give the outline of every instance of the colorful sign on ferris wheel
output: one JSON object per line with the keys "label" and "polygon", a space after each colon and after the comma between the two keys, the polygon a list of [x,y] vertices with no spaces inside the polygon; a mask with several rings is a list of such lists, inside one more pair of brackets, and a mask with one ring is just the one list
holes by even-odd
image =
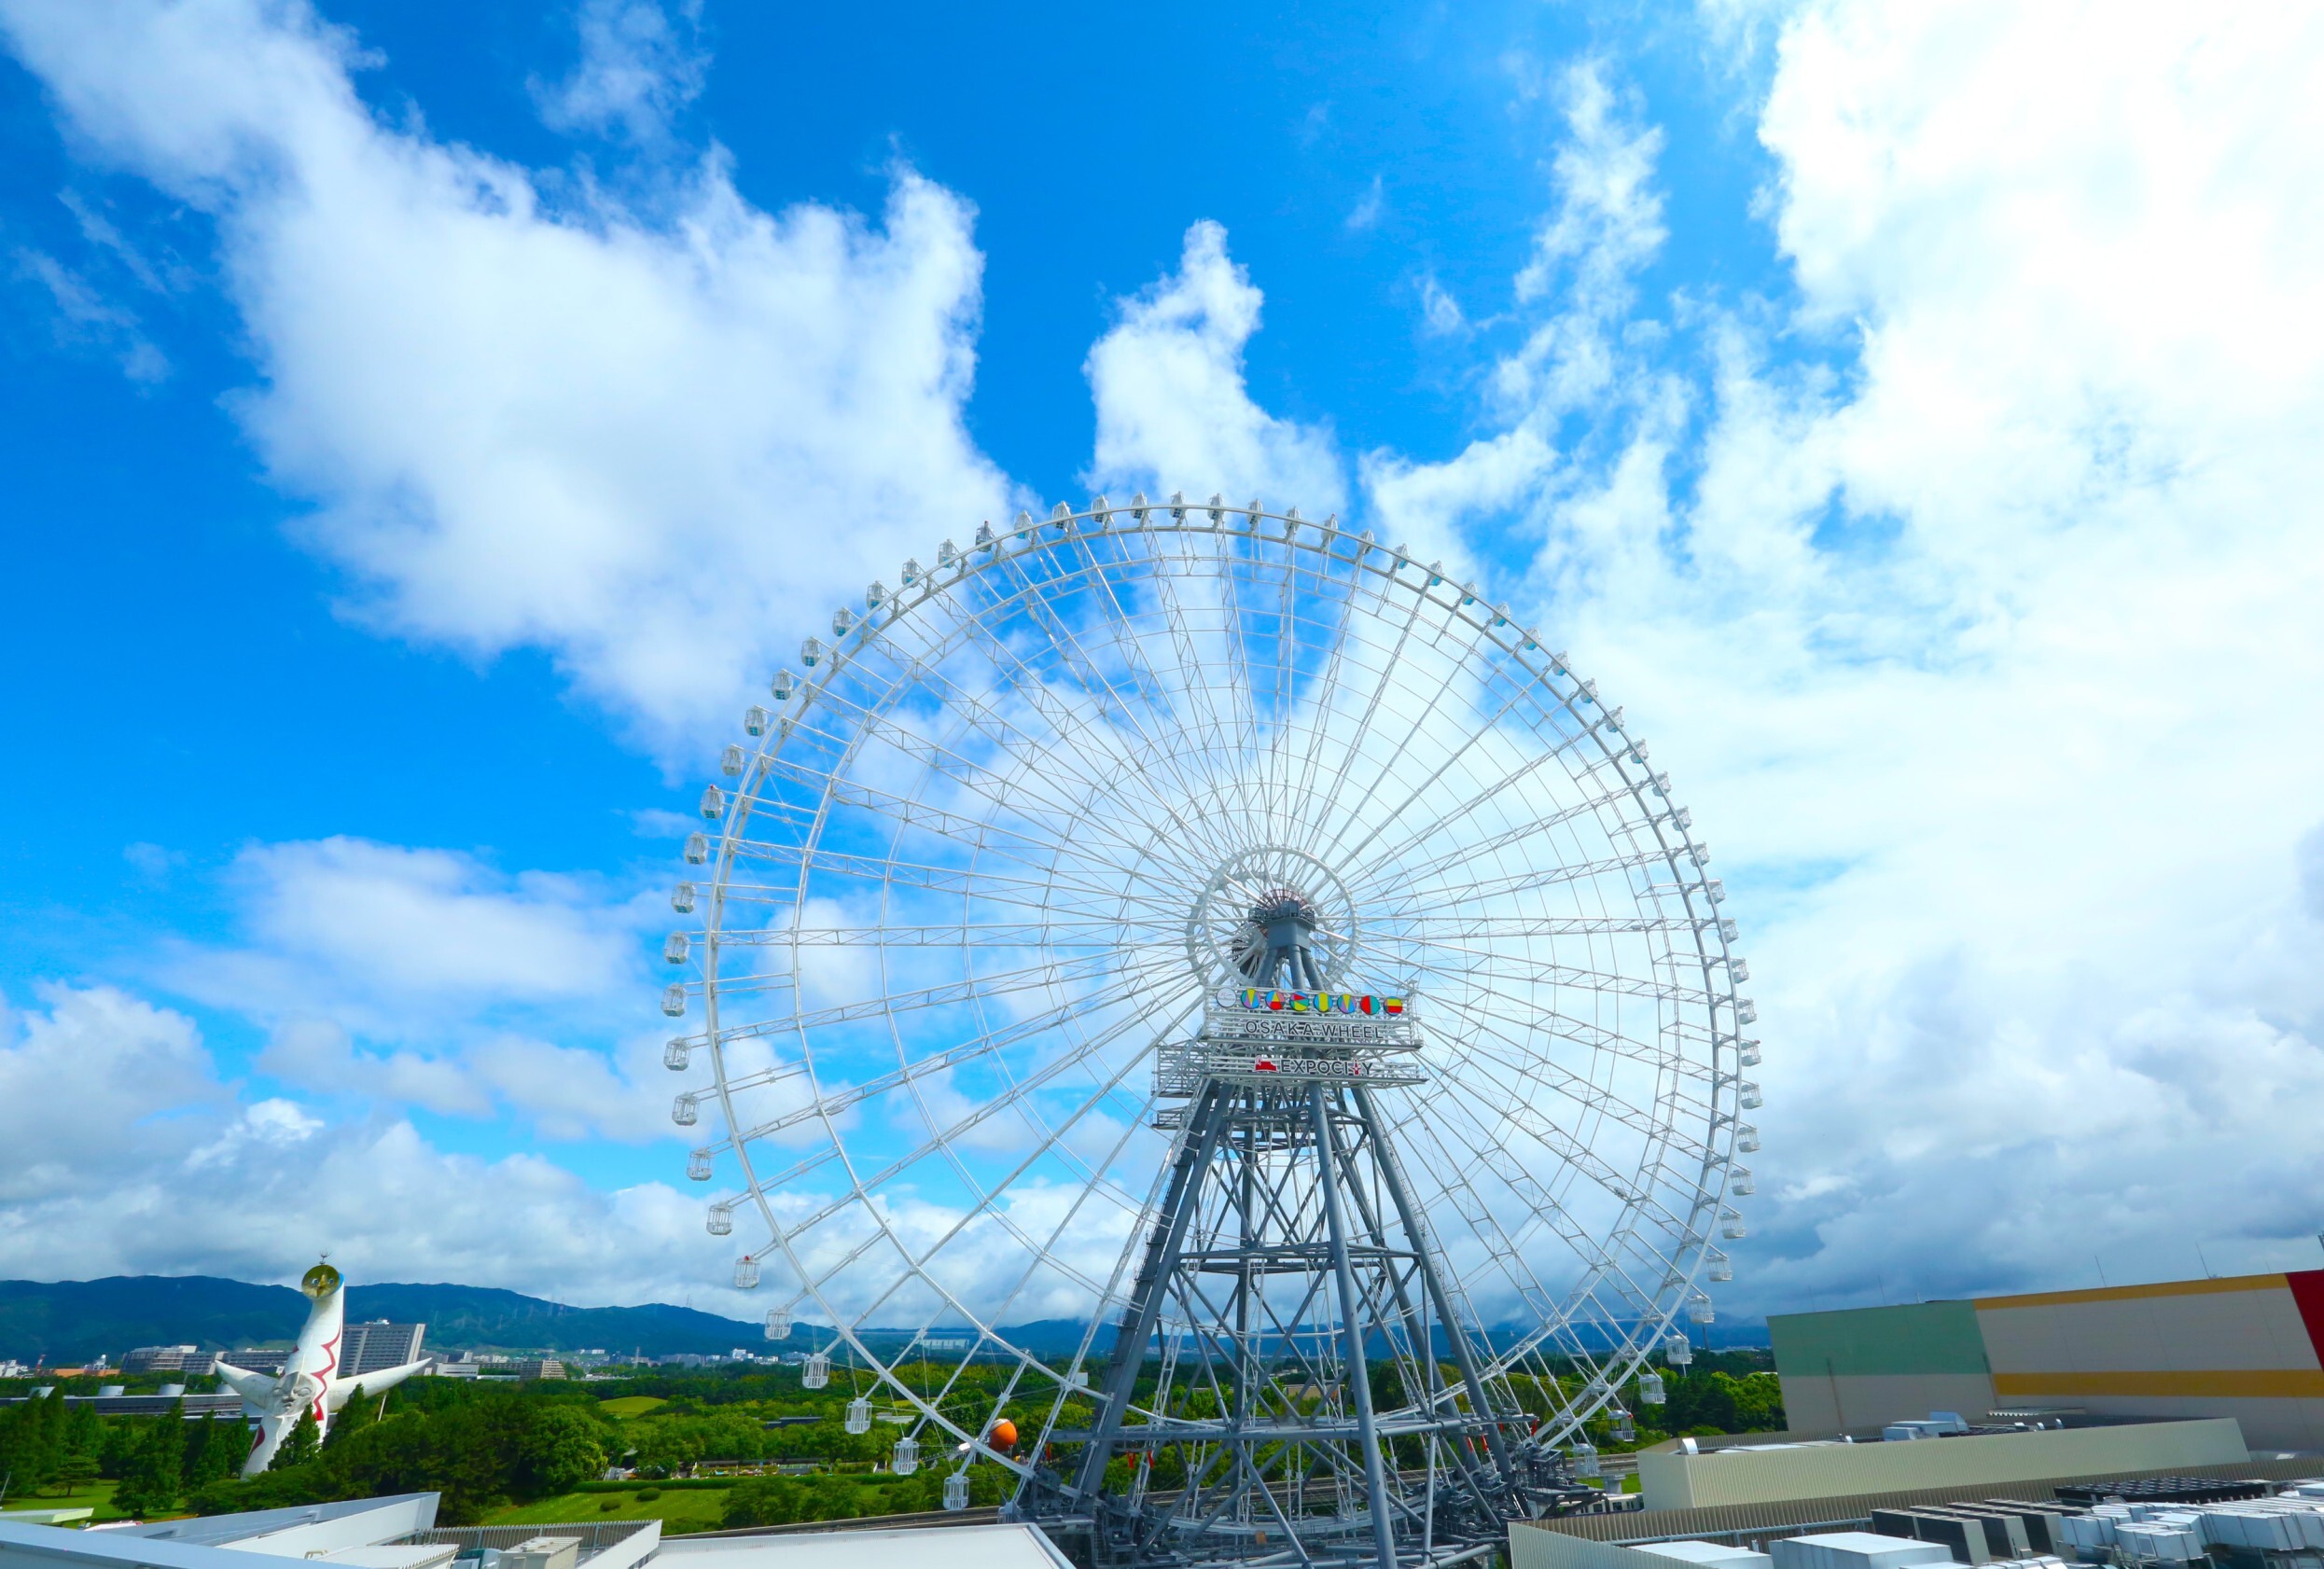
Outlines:
{"label": "colorful sign on ferris wheel", "polygon": [[1395,1017],[1405,1012],[1405,997],[1357,993],[1340,993],[1259,988],[1244,988],[1240,994],[1242,1007],[1254,1012],[1281,1012],[1300,1014],[1340,1014]]}

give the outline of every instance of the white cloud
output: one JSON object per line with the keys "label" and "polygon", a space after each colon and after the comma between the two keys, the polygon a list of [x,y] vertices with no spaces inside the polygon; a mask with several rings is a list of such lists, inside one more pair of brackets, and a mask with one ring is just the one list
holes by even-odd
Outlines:
{"label": "white cloud", "polygon": [[[369,588],[361,611],[392,631],[487,656],[522,644],[547,647],[579,686],[666,746],[715,728],[838,602],[1004,507],[1005,483],[964,432],[981,267],[965,201],[900,169],[881,227],[818,204],[763,214],[738,195],[720,154],[646,192],[649,220],[590,186],[564,206],[550,193],[575,187],[372,116],[355,92],[355,43],[297,0],[132,0],[90,7],[5,0],[0,26],[91,155],[140,174],[216,219],[228,287],[242,312],[264,381],[236,406],[279,483],[319,503],[305,536]],[[579,79],[602,113],[644,113],[609,62],[640,49],[637,7],[585,11],[606,37]]]}
{"label": "white cloud", "polygon": [[89,1138],[89,1128],[103,1126],[126,1142],[168,1141],[173,1115],[199,1111],[225,1095],[211,1074],[209,1058],[189,1021],[111,989],[74,990],[49,985],[36,990],[48,1011],[21,1013],[0,1009],[0,1146],[9,1153],[0,1167],[0,1200],[14,1207],[103,1178],[106,1154]]}
{"label": "white cloud", "polygon": [[151,384],[166,379],[171,369],[167,359],[144,333],[136,313],[104,297],[90,281],[49,254],[30,248],[18,248],[14,257],[18,279],[41,288],[49,299],[53,327],[60,343],[97,348],[116,359],[123,375],[134,382]]}
{"label": "white cloud", "polygon": [[513,1108],[548,1139],[604,1137],[639,1143],[668,1136],[667,1098],[652,1044],[627,1028],[644,1017],[651,985],[639,962],[637,937],[661,912],[574,879],[536,872],[504,876],[471,855],[341,839],[249,848],[238,856],[226,880],[239,899],[241,939],[230,947],[174,949],[159,974],[176,992],[257,1021],[271,1032],[256,1065],[281,1082],[311,1093],[474,1118]]}
{"label": "white cloud", "polygon": [[672,117],[702,93],[710,61],[696,40],[700,23],[700,0],[683,6],[675,18],[655,0],[582,0],[575,16],[582,55],[572,75],[553,87],[535,85],[547,122],[559,129],[608,131],[618,127],[635,142],[651,144],[668,136]]}
{"label": "white cloud", "polygon": [[1757,1309],[1896,1284],[1931,1292],[2083,1278],[2076,1260],[2098,1252],[2120,1276],[2187,1271],[2200,1241],[2216,1267],[2283,1265],[2310,1250],[2324,1146],[2298,1108],[2323,1089],[2324,924],[2300,893],[2324,798],[2324,621],[2315,430],[2324,414],[2324,214],[2315,78],[2324,34],[2305,18],[2175,13],[2123,29],[2096,15],[2006,8],[1905,12],[1833,1],[1785,23],[1760,130],[1778,169],[1768,209],[1800,291],[1797,312],[1636,299],[1636,277],[1663,240],[1652,168],[1662,142],[1587,66],[1567,79],[1569,140],[1553,163],[1558,203],[1511,295],[1533,325],[1496,368],[1500,431],[1445,465],[1376,455],[1364,470],[1375,507],[1425,504],[1446,519],[1499,512],[1535,564],[1519,591],[1652,737],[1715,843],[1753,946],[1768,1052],[1760,1239],[1738,1248],[1737,1300]]}
{"label": "white cloud", "polygon": [[450,1280],[495,1284],[581,1303],[710,1298],[701,1305],[748,1316],[748,1299],[700,1285],[718,1278],[726,1249],[702,1233],[699,1205],[659,1183],[600,1193],[554,1162],[522,1153],[493,1161],[445,1153],[397,1118],[333,1124],[311,1106],[278,1096],[240,1103],[222,1084],[192,1021],[109,987],[40,991],[43,1009],[0,1018],[0,1142],[11,1154],[0,1174],[0,1275],[51,1279],[128,1272],[209,1272],[246,1279],[291,1279],[323,1248],[356,1280]]}
{"label": "white cloud", "polygon": [[1262,296],[1227,253],[1225,229],[1206,220],[1187,230],[1179,271],[1120,306],[1118,323],[1092,347],[1085,367],[1096,404],[1097,436],[1089,481],[1099,488],[1185,493],[1198,500],[1217,491],[1235,504],[1256,496],[1273,507],[1297,507],[1315,518],[1343,506],[1346,482],[1330,431],[1273,417],[1249,397],[1245,380],[1243,350],[1259,325]]}
{"label": "white cloud", "polygon": [[1367,232],[1378,226],[1386,210],[1384,176],[1375,174],[1363,196],[1350,212],[1343,225],[1351,232]]}
{"label": "white cloud", "polygon": [[1424,329],[1431,335],[1444,337],[1458,336],[1469,331],[1469,324],[1457,299],[1431,274],[1422,278],[1420,286]]}
{"label": "white cloud", "polygon": [[628,923],[573,880],[537,872],[503,877],[469,855],[336,837],[329,840],[253,847],[238,855],[232,876],[246,892],[248,923],[259,945],[310,973],[320,967],[341,983],[375,996],[549,1001],[595,997],[639,987]]}

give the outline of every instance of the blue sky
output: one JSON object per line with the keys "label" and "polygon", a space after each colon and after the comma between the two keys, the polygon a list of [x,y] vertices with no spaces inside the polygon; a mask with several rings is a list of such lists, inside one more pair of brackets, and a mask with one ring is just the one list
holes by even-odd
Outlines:
{"label": "blue sky", "polygon": [[1319,7],[1289,17],[759,7],[0,2],[7,421],[6,722],[21,761],[1,773],[0,1129],[0,1273],[57,1277],[153,1268],[284,1277],[324,1244],[374,1277],[466,1279],[608,1301],[718,1292],[657,1067],[649,951],[683,814],[768,660],[869,576],[996,511],[1116,488],[1254,489],[1465,560],[1628,705],[1691,798],[1746,921],[1770,1045],[1758,1234],[1738,1250],[1737,1310],[2110,1278],[2315,1263],[2324,851],[2315,418],[2324,405],[2313,24],[2234,10],[2133,27],[1963,6],[1908,19],[1852,6]]}

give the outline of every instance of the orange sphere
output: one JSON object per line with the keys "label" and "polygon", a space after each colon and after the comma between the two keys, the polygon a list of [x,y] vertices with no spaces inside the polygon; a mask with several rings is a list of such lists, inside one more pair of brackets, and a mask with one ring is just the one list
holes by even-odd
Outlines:
{"label": "orange sphere", "polygon": [[1005,1418],[993,1423],[985,1437],[985,1441],[993,1449],[1005,1451],[1013,1448],[1018,1440],[1018,1431],[1012,1421]]}

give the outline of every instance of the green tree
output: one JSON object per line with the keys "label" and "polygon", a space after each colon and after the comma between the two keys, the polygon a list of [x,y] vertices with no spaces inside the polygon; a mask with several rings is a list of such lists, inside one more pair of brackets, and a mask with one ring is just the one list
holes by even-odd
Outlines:
{"label": "green tree", "polygon": [[290,1432],[285,1436],[269,1466],[270,1471],[287,1470],[305,1465],[316,1458],[320,1449],[319,1427],[311,1407],[302,1411]]}
{"label": "green tree", "polygon": [[324,1450],[328,1451],[341,1444],[346,1438],[377,1422],[377,1410],[359,1383],[353,1390],[341,1409],[334,1416],[324,1441]]}
{"label": "green tree", "polygon": [[739,1483],[726,1493],[721,1522],[727,1528],[791,1524],[799,1520],[807,1490],[797,1478],[776,1477],[753,1479]]}
{"label": "green tree", "polygon": [[160,1417],[146,1423],[126,1465],[114,1496],[114,1507],[127,1515],[150,1516],[174,1509],[182,1492],[187,1445],[182,1398]]}
{"label": "green tree", "polygon": [[185,1487],[188,1493],[236,1476],[251,1447],[247,1427],[242,1420],[225,1418],[215,1411],[201,1422],[190,1425],[184,1468]]}
{"label": "green tree", "polygon": [[98,1479],[100,1475],[100,1463],[93,1453],[70,1453],[61,1459],[49,1479],[61,1493],[70,1493],[87,1487]]}
{"label": "green tree", "polygon": [[535,1497],[568,1492],[579,1482],[596,1478],[605,1468],[606,1461],[598,1423],[580,1411],[553,1408],[538,1411],[521,1442],[517,1487]]}

